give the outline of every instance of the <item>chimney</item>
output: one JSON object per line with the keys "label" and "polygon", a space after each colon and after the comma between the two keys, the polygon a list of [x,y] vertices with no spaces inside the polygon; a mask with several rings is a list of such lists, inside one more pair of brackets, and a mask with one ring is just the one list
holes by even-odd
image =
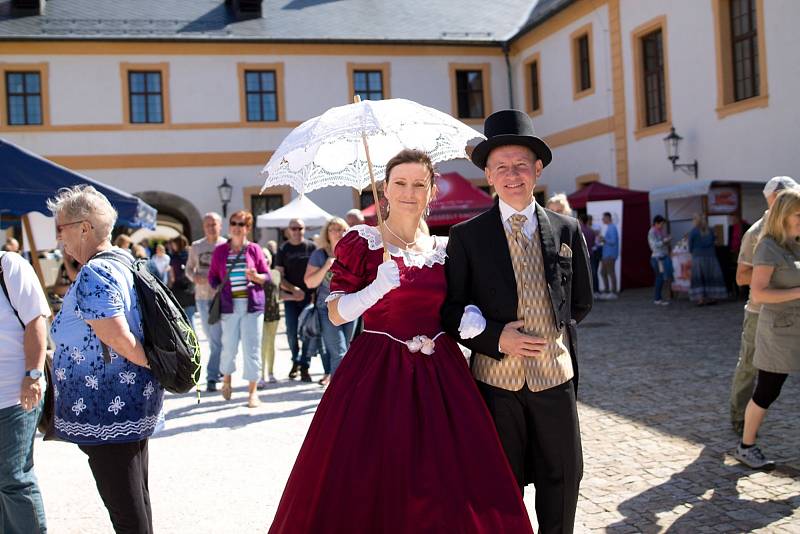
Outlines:
{"label": "chimney", "polygon": [[231,9],[234,15],[237,20],[243,20],[257,18],[261,18],[262,14],[262,0],[225,0],[226,5]]}
{"label": "chimney", "polygon": [[11,0],[11,14],[21,16],[36,15],[40,15],[44,14],[46,0]]}

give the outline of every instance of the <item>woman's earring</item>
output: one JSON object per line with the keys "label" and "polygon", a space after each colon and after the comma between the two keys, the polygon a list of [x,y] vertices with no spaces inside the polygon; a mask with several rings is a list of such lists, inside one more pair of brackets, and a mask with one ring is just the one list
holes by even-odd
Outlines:
{"label": "woman's earring", "polygon": [[423,216],[426,220],[430,214],[430,204],[428,204],[425,209],[423,215]]}

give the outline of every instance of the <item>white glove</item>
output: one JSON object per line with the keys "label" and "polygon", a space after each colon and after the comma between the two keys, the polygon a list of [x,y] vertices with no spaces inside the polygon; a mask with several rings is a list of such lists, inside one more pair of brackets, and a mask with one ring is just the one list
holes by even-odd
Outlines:
{"label": "white glove", "polygon": [[376,303],[386,294],[393,289],[400,286],[400,276],[397,264],[393,259],[384,262],[378,267],[376,279],[369,285],[363,289],[357,292],[344,295],[338,299],[337,304],[338,313],[344,319],[349,322],[355,320]]}
{"label": "white glove", "polygon": [[470,339],[475,337],[482,333],[486,326],[486,321],[478,307],[474,305],[467,305],[462,316],[459,327],[459,334],[462,339]]}

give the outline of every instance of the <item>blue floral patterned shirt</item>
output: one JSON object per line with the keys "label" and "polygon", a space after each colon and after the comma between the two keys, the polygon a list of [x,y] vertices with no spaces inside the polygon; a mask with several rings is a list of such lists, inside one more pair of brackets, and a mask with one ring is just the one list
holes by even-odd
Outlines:
{"label": "blue floral patterned shirt", "polygon": [[53,382],[55,402],[54,432],[62,440],[85,445],[139,441],[151,435],[158,424],[161,413],[164,390],[149,370],[134,364],[109,349],[111,362],[105,364],[101,343],[86,321],[124,315],[133,334],[140,341],[143,337],[142,324],[131,273],[127,267],[113,260],[91,259],[80,271],[78,277],[64,297],[62,308],[52,324],[51,333],[56,346],[53,364]]}

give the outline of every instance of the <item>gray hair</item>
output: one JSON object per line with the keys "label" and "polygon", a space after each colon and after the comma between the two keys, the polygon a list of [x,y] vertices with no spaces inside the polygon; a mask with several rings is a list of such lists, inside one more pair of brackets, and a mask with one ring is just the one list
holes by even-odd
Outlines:
{"label": "gray hair", "polygon": [[345,217],[351,216],[356,218],[359,222],[363,223],[365,220],[364,216],[361,209],[356,208],[354,208],[346,212]]}
{"label": "gray hair", "polygon": [[56,217],[62,214],[70,221],[86,220],[90,222],[94,228],[95,237],[103,240],[111,238],[111,233],[118,216],[117,212],[105,196],[90,185],[77,185],[69,188],[61,188],[55,197],[47,200],[47,207]]}
{"label": "gray hair", "polygon": [[203,219],[210,218],[212,218],[218,222],[222,223],[222,218],[219,213],[211,211],[204,214]]}
{"label": "gray hair", "polygon": [[572,216],[572,209],[568,201],[568,199],[565,193],[557,193],[549,198],[546,203],[545,207],[551,203],[556,204],[561,206],[563,210],[563,214]]}

